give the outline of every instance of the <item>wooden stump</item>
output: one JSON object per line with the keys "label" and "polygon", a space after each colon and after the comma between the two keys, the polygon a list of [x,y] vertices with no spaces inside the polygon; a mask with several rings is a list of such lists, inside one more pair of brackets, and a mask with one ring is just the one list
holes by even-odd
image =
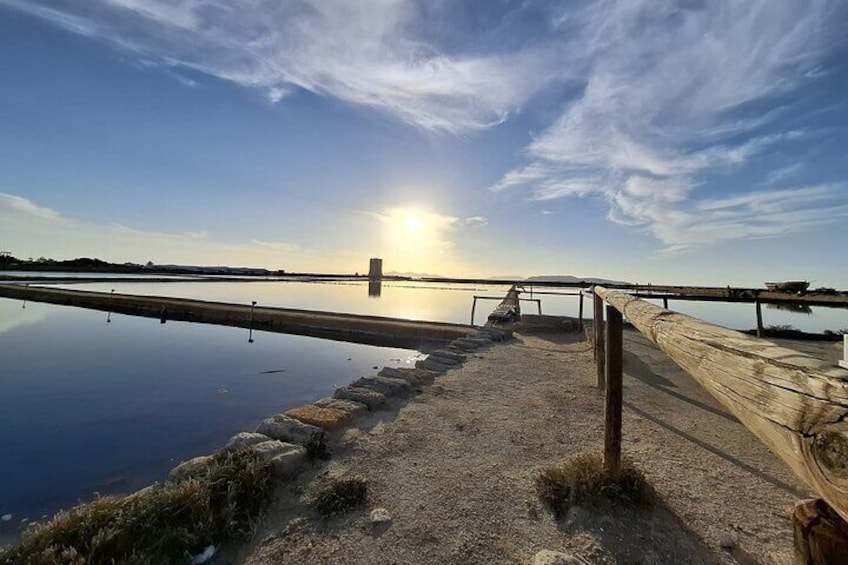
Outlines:
{"label": "wooden stump", "polygon": [[799,502],[795,507],[793,518],[795,549],[795,560],[798,565],[834,565],[848,563],[848,525],[823,499],[816,499]]}

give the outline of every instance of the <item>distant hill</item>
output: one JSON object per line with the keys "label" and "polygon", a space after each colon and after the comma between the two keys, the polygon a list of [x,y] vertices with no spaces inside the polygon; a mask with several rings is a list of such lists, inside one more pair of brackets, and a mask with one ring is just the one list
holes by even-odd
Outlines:
{"label": "distant hill", "polygon": [[393,271],[383,274],[386,276],[411,277],[409,278],[444,278],[440,275],[430,274],[426,273],[410,272],[400,272]]}
{"label": "distant hill", "polygon": [[556,282],[573,283],[584,282],[594,284],[613,284],[628,285],[633,283],[626,281],[621,281],[599,278],[587,277],[585,278],[568,275],[541,275],[539,276],[533,276],[525,279],[526,282]]}

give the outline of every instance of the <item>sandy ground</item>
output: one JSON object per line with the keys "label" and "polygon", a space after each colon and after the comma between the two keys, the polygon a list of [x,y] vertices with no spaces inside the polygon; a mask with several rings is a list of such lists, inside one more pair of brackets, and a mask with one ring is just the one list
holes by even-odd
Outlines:
{"label": "sandy ground", "polygon": [[[409,401],[400,402],[338,438],[331,461],[282,490],[270,516],[263,523],[253,543],[231,556],[234,562],[254,565],[276,563],[458,563],[466,564],[527,563],[539,549],[568,550],[594,563],[792,563],[791,505],[807,494],[788,471],[762,444],[637,331],[625,332],[624,449],[657,490],[660,500],[653,510],[611,506],[576,508],[558,522],[539,503],[532,478],[538,469],[587,450],[601,451],[603,396],[594,386],[595,370],[590,346],[580,334],[526,331],[509,342],[475,353],[461,369],[450,371]],[[331,519],[321,519],[307,505],[314,476],[344,472],[366,478],[369,486],[368,507]],[[369,511],[379,506],[389,510],[393,519],[389,527],[373,528],[369,520]],[[720,539],[731,537],[734,549],[722,549]]]}

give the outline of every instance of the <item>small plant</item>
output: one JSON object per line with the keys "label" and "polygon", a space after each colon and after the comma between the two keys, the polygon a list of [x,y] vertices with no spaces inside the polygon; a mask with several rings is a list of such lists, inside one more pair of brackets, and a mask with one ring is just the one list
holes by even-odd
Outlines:
{"label": "small plant", "polygon": [[250,533],[264,506],[270,498],[272,483],[270,466],[248,450],[217,453],[210,465],[201,472],[183,479],[153,486],[149,490],[125,497],[102,497],[67,511],[60,512],[48,523],[38,525],[26,531],[18,545],[0,551],[0,564],[102,565],[118,563],[147,564],[189,562],[191,554],[196,554],[209,544],[216,544],[242,538]]}
{"label": "small plant", "polygon": [[540,471],[535,478],[537,492],[542,502],[557,517],[562,517],[572,505],[590,502],[602,499],[614,500],[637,505],[652,505],[655,499],[654,491],[640,471],[634,467],[631,461],[624,459],[617,473],[611,475],[605,470],[602,458],[596,454],[586,452],[562,464],[551,466]]}
{"label": "small plant", "polygon": [[335,477],[327,480],[325,484],[320,487],[314,498],[313,505],[319,514],[326,517],[351,510],[365,504],[367,497],[367,482],[363,479],[356,477]]}

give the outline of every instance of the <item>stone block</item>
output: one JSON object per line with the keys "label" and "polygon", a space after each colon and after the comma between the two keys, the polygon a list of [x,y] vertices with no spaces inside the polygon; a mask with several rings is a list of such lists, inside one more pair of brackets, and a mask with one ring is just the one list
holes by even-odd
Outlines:
{"label": "stone block", "polygon": [[262,434],[254,432],[241,432],[231,437],[225,445],[223,450],[234,450],[253,445],[259,443],[267,441],[272,438]]}
{"label": "stone block", "polygon": [[320,399],[314,403],[317,406],[324,408],[328,408],[346,411],[353,419],[363,414],[368,412],[368,407],[363,403],[354,401],[328,397],[326,398]]}
{"label": "stone block", "polygon": [[169,480],[178,481],[194,475],[199,474],[206,470],[213,460],[213,456],[199,456],[180,463],[169,472]]}
{"label": "stone block", "polygon": [[351,414],[343,410],[333,408],[321,407],[314,405],[307,405],[292,409],[286,412],[285,415],[305,423],[328,430],[337,430],[347,425],[352,419]]}
{"label": "stone block", "polygon": [[404,380],[393,378],[376,376],[378,377],[363,377],[352,383],[351,386],[373,390],[387,396],[403,396],[408,395],[411,389],[410,383]]}
{"label": "stone block", "polygon": [[307,424],[282,414],[264,420],[258,427],[256,431],[274,439],[303,446],[312,457],[321,457],[326,455],[326,432],[322,428]]}
{"label": "stone block", "polygon": [[261,459],[270,463],[273,474],[278,477],[283,478],[289,478],[294,476],[305,466],[307,455],[307,451],[304,447],[290,443],[276,440],[270,440],[263,442],[251,445],[250,448]]}
{"label": "stone block", "polygon": [[442,374],[451,368],[450,366],[440,363],[433,359],[427,358],[425,359],[416,361],[416,367],[427,370]]}
{"label": "stone block", "polygon": [[460,365],[462,362],[451,358],[445,357],[435,352],[431,352],[427,358],[442,364],[452,367]]}
{"label": "stone block", "polygon": [[464,362],[467,357],[466,355],[444,349],[440,349],[431,352],[430,355],[435,355],[435,356],[444,358],[451,359],[458,362]]}
{"label": "stone block", "polygon": [[335,398],[340,399],[349,400],[361,403],[367,406],[369,410],[374,411],[386,404],[386,396],[380,393],[370,389],[351,386],[337,388],[334,394]]}

